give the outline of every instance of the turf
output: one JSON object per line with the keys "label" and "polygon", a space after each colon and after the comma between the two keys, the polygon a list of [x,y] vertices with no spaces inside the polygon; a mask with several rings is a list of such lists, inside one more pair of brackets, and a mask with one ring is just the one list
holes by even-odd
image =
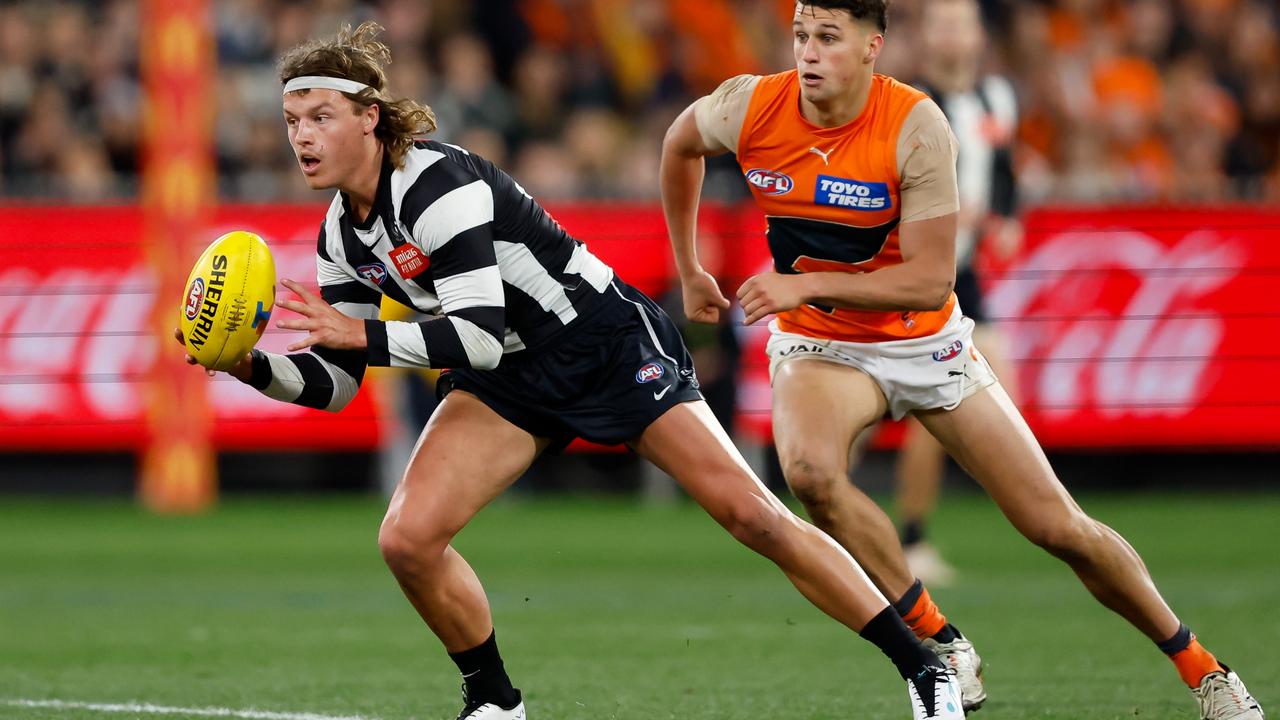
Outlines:
{"label": "turf", "polygon": [[[125,503],[5,501],[0,504],[0,698],[129,702],[374,716],[385,719],[451,719],[459,706],[457,673],[410,608],[379,559],[375,539],[382,508],[378,500],[235,499],[198,518],[154,518]],[[808,606],[769,564],[740,549],[693,506],[645,508],[624,501],[580,500],[505,501],[487,509],[457,542],[487,584],[509,670],[525,692],[533,719],[573,719],[904,718],[907,713],[903,686],[880,653]],[[1020,719],[1195,718],[1194,706],[1166,660],[1146,640],[1094,603],[1066,569],[1017,537],[984,498],[949,499],[933,532],[964,573],[958,587],[934,592],[942,606],[987,657],[990,700],[976,720]],[[1276,686],[1280,563],[1275,554],[1280,496],[1144,495],[1086,496],[1084,507],[1124,532],[1144,556],[1167,596],[1208,645],[1237,667],[1265,706],[1280,707]],[[124,717],[95,711],[0,707],[0,717],[61,720]]]}

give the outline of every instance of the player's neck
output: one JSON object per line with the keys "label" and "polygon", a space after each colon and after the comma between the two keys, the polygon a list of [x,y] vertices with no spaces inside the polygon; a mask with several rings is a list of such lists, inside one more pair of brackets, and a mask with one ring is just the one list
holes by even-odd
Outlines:
{"label": "player's neck", "polygon": [[364,222],[371,210],[375,201],[380,179],[384,149],[382,145],[378,143],[375,151],[370,154],[353,175],[349,183],[343,185],[340,189],[346,195],[356,222]]}
{"label": "player's neck", "polygon": [[848,91],[820,103],[811,102],[802,96],[800,102],[801,111],[806,120],[820,127],[828,128],[840,126],[852,121],[860,115],[867,103],[874,73],[869,69],[868,71],[858,76]]}

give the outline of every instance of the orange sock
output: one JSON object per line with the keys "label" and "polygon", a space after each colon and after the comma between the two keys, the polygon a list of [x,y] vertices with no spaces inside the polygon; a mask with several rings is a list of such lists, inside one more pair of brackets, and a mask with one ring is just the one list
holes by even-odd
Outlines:
{"label": "orange sock", "polygon": [[1192,635],[1191,640],[1186,648],[1170,656],[1182,680],[1191,688],[1197,688],[1202,680],[1207,674],[1224,670],[1222,666],[1210,652]]}
{"label": "orange sock", "polygon": [[[922,640],[933,636],[940,632],[948,622],[937,606],[932,600],[927,589],[917,580],[913,586],[895,606],[901,614],[904,621],[917,636]],[[902,606],[910,602],[909,608]],[[912,595],[916,595],[913,602]]]}

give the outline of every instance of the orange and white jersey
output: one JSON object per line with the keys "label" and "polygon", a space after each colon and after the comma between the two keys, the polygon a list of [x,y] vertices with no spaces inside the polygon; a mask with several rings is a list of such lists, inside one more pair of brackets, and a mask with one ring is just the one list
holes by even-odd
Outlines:
{"label": "orange and white jersey", "polygon": [[[868,272],[903,262],[897,235],[900,224],[957,212],[956,143],[941,109],[922,92],[888,77],[874,74],[865,108],[853,121],[827,129],[810,123],[800,112],[800,91],[796,70],[768,76],[737,76],[695,104],[695,116],[702,139],[710,148],[734,150],[755,198],[767,217],[769,244],[777,272]],[[929,336],[941,330],[956,308],[954,293],[940,310],[915,312],[873,311],[805,305],[777,315],[777,327],[784,332],[848,342],[881,342]]]}

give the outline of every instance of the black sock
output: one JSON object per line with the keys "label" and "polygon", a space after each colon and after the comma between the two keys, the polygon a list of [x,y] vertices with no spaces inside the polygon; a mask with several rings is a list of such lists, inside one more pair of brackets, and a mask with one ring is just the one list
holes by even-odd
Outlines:
{"label": "black sock", "polygon": [[862,637],[875,645],[894,663],[903,679],[911,679],[919,676],[922,671],[929,667],[946,668],[933,653],[926,649],[905,623],[893,607],[887,607],[869,621],[859,633]]}
{"label": "black sock", "polygon": [[1170,638],[1157,644],[1160,650],[1170,657],[1187,648],[1194,636],[1185,624],[1180,624],[1178,631]]}
{"label": "black sock", "polygon": [[505,709],[512,707],[519,702],[519,693],[513,686],[504,668],[496,643],[496,632],[493,632],[485,642],[476,647],[456,653],[449,654],[463,675],[467,690],[468,699],[472,701],[491,702],[499,705]]}
{"label": "black sock", "polygon": [[961,638],[962,634],[952,624],[947,623],[936,633],[930,638],[940,643],[950,643]]}
{"label": "black sock", "polygon": [[907,520],[902,523],[900,536],[901,540],[901,544],[905,547],[916,544],[923,541],[925,536],[925,525],[923,520]]}

